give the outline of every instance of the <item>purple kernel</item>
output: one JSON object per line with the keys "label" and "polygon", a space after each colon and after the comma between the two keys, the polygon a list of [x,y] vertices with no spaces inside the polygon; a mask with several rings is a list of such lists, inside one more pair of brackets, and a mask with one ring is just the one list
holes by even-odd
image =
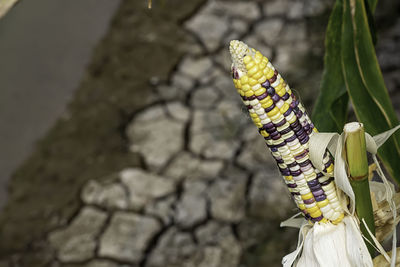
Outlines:
{"label": "purple kernel", "polygon": [[297,186],[298,185],[294,183],[292,184],[287,184],[288,187],[292,188],[296,188]]}
{"label": "purple kernel", "polygon": [[283,159],[276,159],[277,163],[281,164],[284,163]]}
{"label": "purple kernel", "polygon": [[305,133],[303,129],[301,127],[297,132],[296,130],[296,135],[299,136],[300,136]]}
{"label": "purple kernel", "polygon": [[299,123],[297,119],[295,122],[294,122],[290,125],[292,128],[292,129],[299,125]]}
{"label": "purple kernel", "polygon": [[324,195],[317,196],[316,195],[315,200],[318,202],[322,201],[326,199],[326,195],[322,194]]}
{"label": "purple kernel", "polygon": [[271,152],[277,152],[278,150],[276,147],[272,146],[270,148]]}
{"label": "purple kernel", "polygon": [[263,129],[268,130],[266,129],[274,128],[274,124],[272,122],[268,122],[268,123],[263,125]]}
{"label": "purple kernel", "polygon": [[305,151],[300,154],[296,156],[295,157],[296,160],[299,160],[308,154],[308,150],[306,149]]}
{"label": "purple kernel", "polygon": [[253,108],[253,106],[252,105],[248,105],[247,108],[248,110]]}
{"label": "purple kernel", "polygon": [[298,192],[292,192],[290,193],[294,196],[295,195],[300,195],[300,193]]}
{"label": "purple kernel", "polygon": [[266,108],[265,107],[265,112],[268,112],[272,110],[275,106],[275,104],[272,104],[272,105]]}
{"label": "purple kernel", "polygon": [[313,191],[321,190],[321,186],[319,183],[313,186],[310,186],[310,190]]}
{"label": "purple kernel", "polygon": [[266,92],[264,93],[259,96],[256,97],[258,98],[256,99],[261,100],[267,97],[268,95]]}
{"label": "purple kernel", "polygon": [[275,94],[275,89],[272,87],[268,87],[267,90],[268,95],[272,96],[273,95]]}
{"label": "purple kernel", "polygon": [[292,111],[292,108],[289,107],[287,111],[283,114],[285,117],[289,116]]}
{"label": "purple kernel", "polygon": [[269,81],[271,84],[275,82],[277,78],[277,74],[276,74],[271,78],[270,77]]}
{"label": "purple kernel", "polygon": [[310,187],[313,186],[319,185],[319,181],[316,179],[314,179],[307,182],[307,183]]}
{"label": "purple kernel", "polygon": [[270,136],[274,136],[279,135],[279,133],[276,129],[275,127],[272,132],[271,130],[270,134],[269,132]]}
{"label": "purple kernel", "polygon": [[286,165],[290,168],[291,168],[296,166],[297,164],[297,162],[295,161]]}
{"label": "purple kernel", "polygon": [[249,97],[248,96],[248,100],[253,100],[257,97],[254,95],[253,95]]}
{"label": "purple kernel", "polygon": [[275,124],[276,127],[279,127],[285,124],[286,123],[286,119],[284,117],[281,121]]}
{"label": "purple kernel", "polygon": [[261,84],[262,87],[267,88],[271,85],[270,84],[268,80],[267,80]]}
{"label": "purple kernel", "polygon": [[300,131],[301,127],[301,125],[297,125],[296,127],[292,127],[293,131],[296,132]]}
{"label": "purple kernel", "polygon": [[311,161],[307,159],[307,160],[298,164],[302,167],[308,166],[306,165],[311,164]]}
{"label": "purple kernel", "polygon": [[274,136],[272,136],[270,137],[274,140],[277,140],[282,137],[281,136],[278,132],[278,135]]}
{"label": "purple kernel", "polygon": [[315,199],[314,198],[310,198],[312,199],[303,200],[304,204],[311,204],[315,202]]}
{"label": "purple kernel", "polygon": [[325,186],[329,184],[333,181],[333,178],[332,178],[328,179],[328,180],[321,183],[322,186]]}
{"label": "purple kernel", "polygon": [[286,145],[286,143],[284,141],[280,143],[275,145],[277,148],[278,146],[278,148]]}
{"label": "purple kernel", "polygon": [[293,175],[291,176],[298,176],[302,173],[301,170],[294,170],[296,171],[291,171],[289,172]]}
{"label": "purple kernel", "polygon": [[278,102],[280,98],[279,95],[275,94],[274,95],[273,94],[271,98],[274,102]]}
{"label": "purple kernel", "polygon": [[322,195],[323,193],[324,195],[324,191],[322,189],[318,189],[320,190],[314,191],[312,192],[315,197],[318,196]]}
{"label": "purple kernel", "polygon": [[308,131],[310,129],[310,125],[309,124],[305,124],[303,127],[305,131]]}
{"label": "purple kernel", "polygon": [[291,142],[295,140],[297,138],[296,135],[294,135],[284,140],[287,142]]}
{"label": "purple kernel", "polygon": [[304,135],[306,136],[302,139],[300,141],[301,144],[306,144],[309,140],[309,136],[308,135]]}
{"label": "purple kernel", "polygon": [[287,93],[285,93],[282,97],[282,98],[285,102],[289,97],[289,94]]}
{"label": "purple kernel", "polygon": [[282,171],[281,169],[281,174],[285,176],[289,176],[290,175],[290,171],[288,170],[286,170]]}
{"label": "purple kernel", "polygon": [[290,127],[288,127],[279,132],[283,135],[289,133],[291,131],[292,131]]}
{"label": "purple kernel", "polygon": [[312,221],[317,222],[321,221],[323,218],[322,214],[321,216],[319,216],[315,218],[311,218]]}

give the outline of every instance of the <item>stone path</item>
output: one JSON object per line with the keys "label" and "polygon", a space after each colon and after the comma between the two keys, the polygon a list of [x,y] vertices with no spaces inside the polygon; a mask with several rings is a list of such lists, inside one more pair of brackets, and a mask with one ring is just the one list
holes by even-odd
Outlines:
{"label": "stone path", "polygon": [[[314,90],[300,91],[306,102],[316,91],[316,78],[321,74],[318,70],[311,74],[300,67],[313,64],[307,61],[322,55],[321,32],[317,32],[318,26],[311,23],[325,18],[330,4],[323,1],[288,1],[277,0],[262,4],[246,1],[210,1],[183,25],[195,41],[191,45],[191,51],[182,58],[168,81],[164,82],[155,77],[151,79],[156,100],[134,116],[125,129],[130,151],[141,154],[144,168],[124,168],[118,173],[100,181],[95,177],[82,188],[80,196],[81,206],[65,225],[48,233],[41,245],[47,248],[50,266],[72,266],[197,267],[280,266],[281,257],[293,248],[297,237],[295,231],[279,229],[279,221],[294,213],[295,207],[261,138],[244,110],[233,86],[229,73],[230,62],[227,47],[230,39],[241,39],[262,51],[287,78],[291,85],[314,86]],[[0,266],[9,266],[6,259]]]}

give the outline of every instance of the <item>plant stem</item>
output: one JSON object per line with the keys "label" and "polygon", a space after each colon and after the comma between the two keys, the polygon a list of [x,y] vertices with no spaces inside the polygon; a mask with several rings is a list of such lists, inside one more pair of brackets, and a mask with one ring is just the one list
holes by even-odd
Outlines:
{"label": "plant stem", "polygon": [[[355,194],[355,200],[356,212],[360,222],[360,228],[363,235],[373,244],[373,241],[362,222],[363,218],[364,219],[370,231],[375,235],[375,229],[372,204],[371,199],[368,177],[369,172],[368,165],[366,148],[364,127],[361,123],[353,122],[354,123],[349,123],[344,126],[344,131],[346,135],[345,149],[346,153],[346,160],[348,165],[348,169],[350,177],[350,183]],[[372,245],[366,242],[367,247],[372,257],[375,257],[375,250]]]}

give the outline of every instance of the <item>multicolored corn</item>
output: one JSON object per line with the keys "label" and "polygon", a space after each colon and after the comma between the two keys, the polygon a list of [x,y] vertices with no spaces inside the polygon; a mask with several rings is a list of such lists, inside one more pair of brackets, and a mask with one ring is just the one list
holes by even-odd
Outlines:
{"label": "multicolored corn", "polygon": [[330,155],[326,152],[324,156],[325,170],[318,170],[312,164],[309,158],[308,144],[309,138],[316,130],[301,103],[296,98],[289,87],[265,56],[253,48],[249,48],[246,44],[240,41],[235,40],[230,42],[230,51],[232,59],[232,71],[233,81],[237,90],[248,109],[250,116],[264,138],[274,158],[293,198],[298,207],[310,222],[331,222],[336,225],[343,219],[344,214],[337,197],[336,188],[332,175],[334,168]]}

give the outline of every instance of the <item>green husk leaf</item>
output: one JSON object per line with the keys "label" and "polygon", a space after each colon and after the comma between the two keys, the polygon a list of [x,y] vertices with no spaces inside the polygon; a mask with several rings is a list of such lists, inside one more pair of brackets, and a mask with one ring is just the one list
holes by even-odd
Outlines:
{"label": "green husk leaf", "polygon": [[[370,32],[364,1],[356,0],[344,0],[343,9],[343,16],[341,46],[341,58],[344,81],[355,111],[357,117],[360,122],[364,123],[365,129],[369,134],[374,135],[390,129],[397,125],[398,121],[385,86],[376,56]],[[400,140],[400,135],[398,132],[386,142],[378,151],[378,155],[393,178],[399,183],[400,181],[400,166],[399,162],[400,154],[399,144]]]}
{"label": "green husk leaf", "polygon": [[326,33],[325,44],[324,70],[321,84],[320,93],[317,99],[312,115],[313,122],[320,131],[339,132],[342,130],[347,118],[348,98],[344,82],[341,66],[341,60],[339,56],[341,52],[341,30],[343,6],[342,0],[337,0],[330,17]]}

